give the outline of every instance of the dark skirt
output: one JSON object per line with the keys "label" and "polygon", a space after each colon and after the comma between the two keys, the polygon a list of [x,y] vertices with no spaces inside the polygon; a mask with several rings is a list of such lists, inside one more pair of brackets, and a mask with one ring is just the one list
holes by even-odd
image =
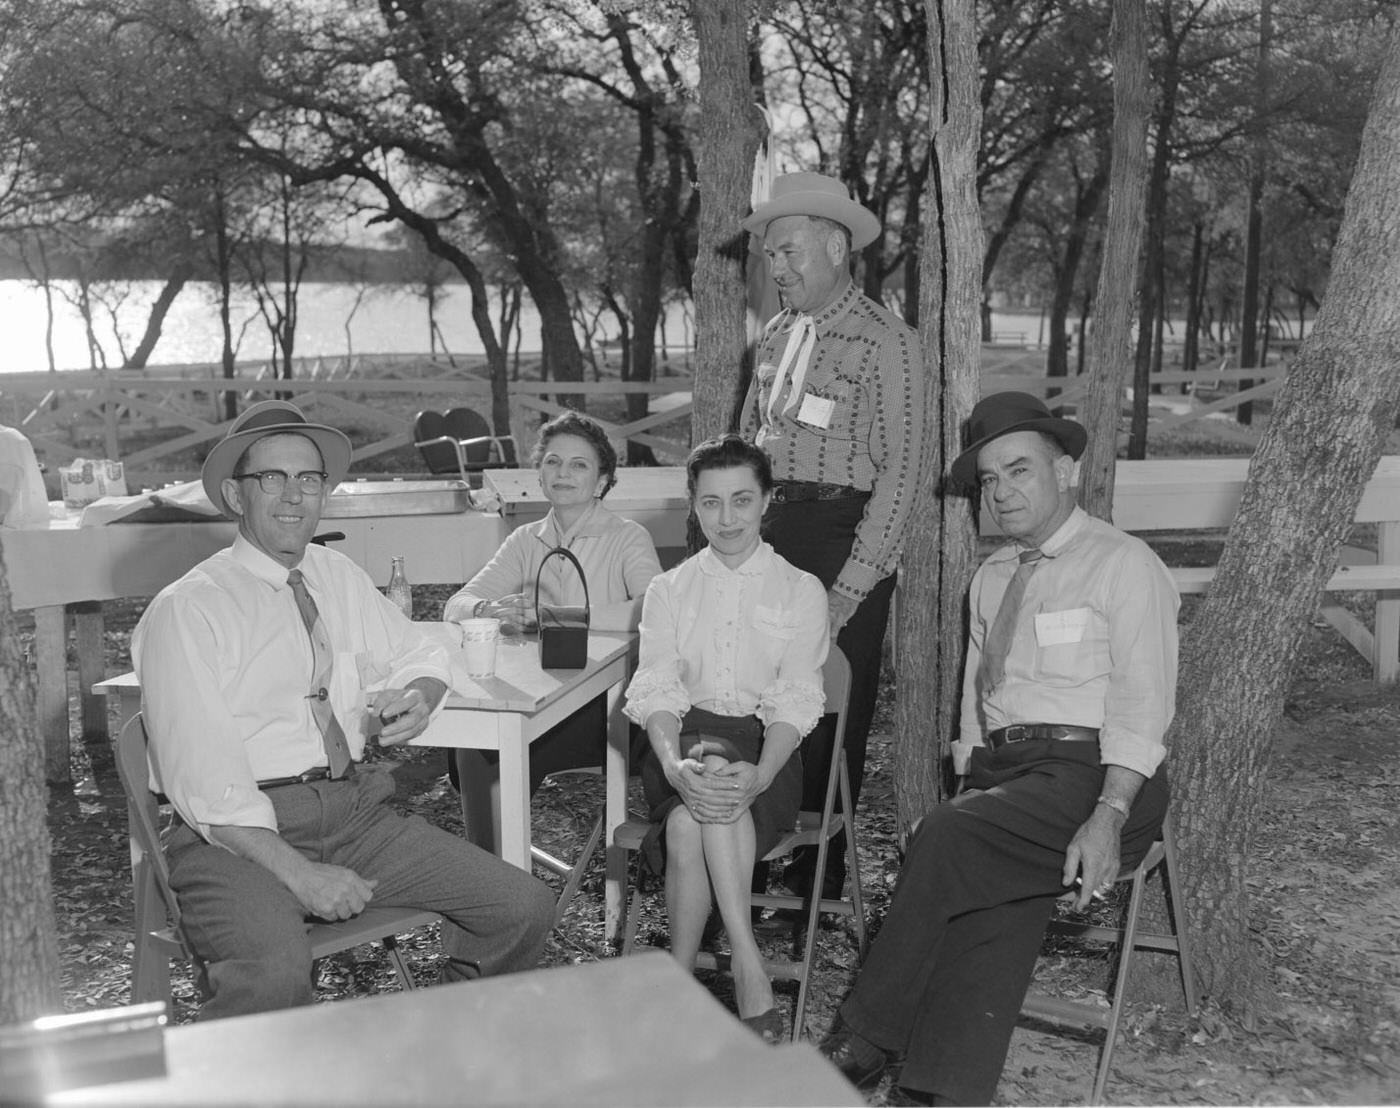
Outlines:
{"label": "dark skirt", "polygon": [[[800,752],[795,751],[776,775],[768,789],[757,797],[749,809],[755,827],[756,861],[761,860],[795,824],[800,807],[803,776]],[[681,721],[681,753],[700,739],[720,743],[724,757],[731,761],[759,762],[763,743],[763,724],[754,716],[732,717],[692,708]],[[665,850],[664,824],[672,809],[683,802],[667,779],[654,752],[648,747],[641,761],[641,774],[645,799],[650,807],[649,819],[652,825],[643,847],[643,855],[650,870],[657,874],[664,872]]]}

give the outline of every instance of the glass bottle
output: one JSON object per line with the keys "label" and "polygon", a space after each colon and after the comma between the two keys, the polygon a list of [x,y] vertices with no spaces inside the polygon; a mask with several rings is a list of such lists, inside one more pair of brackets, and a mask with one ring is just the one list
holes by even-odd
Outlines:
{"label": "glass bottle", "polygon": [[412,619],[412,590],[405,573],[405,556],[391,556],[391,576],[386,589],[386,597],[399,607],[406,617]]}

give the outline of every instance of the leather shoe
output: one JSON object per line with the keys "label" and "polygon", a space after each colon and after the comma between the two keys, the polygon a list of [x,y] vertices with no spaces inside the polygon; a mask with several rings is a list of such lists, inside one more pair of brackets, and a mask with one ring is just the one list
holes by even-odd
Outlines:
{"label": "leather shoe", "polygon": [[878,1084],[889,1062],[889,1057],[883,1049],[865,1039],[843,1023],[833,1030],[819,1046],[819,1050],[853,1085],[866,1092]]}

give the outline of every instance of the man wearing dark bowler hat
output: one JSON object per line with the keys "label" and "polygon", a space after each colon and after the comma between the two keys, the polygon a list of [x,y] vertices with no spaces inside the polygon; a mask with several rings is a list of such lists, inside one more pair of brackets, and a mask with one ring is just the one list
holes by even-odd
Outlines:
{"label": "man wearing dark bowler hat", "polygon": [[[775,483],[763,534],[781,556],[819,578],[828,590],[830,634],[852,665],[852,684],[844,738],[854,800],[858,800],[879,679],[882,646],[897,567],[925,458],[924,377],[920,344],[915,330],[860,292],[850,276],[850,254],[872,243],[881,233],[877,216],[853,200],[840,180],[814,173],[792,173],[775,179],[772,196],[744,221],[744,228],[760,236],[784,308],[767,326],[742,412],[741,431],[770,455]],[[833,734],[829,717],[803,742],[804,808],[820,808],[825,796]],[[815,848],[804,848],[788,873],[788,883],[803,893],[810,887]],[[841,894],[844,855],[836,851],[828,865],[827,895]]]}
{"label": "man wearing dark bowler hat", "polygon": [[352,447],[341,431],[308,421],[292,403],[269,401],[249,407],[207,457],[201,477],[210,500],[240,524],[234,544],[199,564],[153,599],[133,634],[132,655],[141,684],[153,788],[167,794],[179,817],[165,841],[171,885],[181,908],[181,928],[203,964],[209,997],[199,1016],[206,1019],[311,1003],[312,989],[308,920],[348,920],[370,905],[430,910],[443,915],[444,980],[459,980],[535,967],[552,921],[553,897],[541,882],[457,836],[388,808],[394,782],[383,765],[359,765],[373,717],[382,746],[403,743],[421,733],[443,698],[449,675],[447,652],[379,593],[366,573],[344,555],[310,543],[327,497],[348,470]]}
{"label": "man wearing dark bowler hat", "polygon": [[968,446],[950,468],[953,483],[978,486],[991,517],[1011,539],[978,569],[970,589],[970,633],[955,762],[967,790],[925,815],[911,839],[894,900],[854,988],[822,1049],[855,1083],[871,1088],[895,1053],[906,1056],[896,1082],[910,1101],[938,1104],[990,1104],[1054,901],[1077,884],[1078,907],[1105,893],[1123,866],[1140,860],[1160,832],[1168,798],[1163,739],[1174,712],[1178,595],[1168,571],[1145,544],[1076,507],[1077,462],[1087,439],[1080,424],[1053,416],[1037,397],[1007,391],[980,400],[969,421]]}

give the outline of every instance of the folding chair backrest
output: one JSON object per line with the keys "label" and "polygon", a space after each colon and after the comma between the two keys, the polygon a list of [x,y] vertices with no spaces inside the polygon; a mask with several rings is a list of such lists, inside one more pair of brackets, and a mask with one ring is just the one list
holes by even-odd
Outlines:
{"label": "folding chair backrest", "polygon": [[166,910],[171,925],[178,928],[179,916],[178,904],[170,886],[167,860],[160,845],[157,796],[150,791],[146,732],[141,713],[136,713],[123,728],[116,742],[116,768],[127,799],[133,870],[139,883],[142,874],[148,874]]}
{"label": "folding chair backrest", "polygon": [[833,744],[833,763],[838,752],[844,750],[844,732],[852,679],[850,664],[838,645],[832,643],[822,670],[823,683],[826,701],[825,712],[837,714],[836,729]]}
{"label": "folding chair backrest", "polygon": [[490,462],[492,453],[491,428],[483,416],[470,408],[458,407],[449,410],[445,417],[447,433],[458,440],[478,439],[483,441],[469,443],[464,449],[464,460],[468,466],[479,466]]}
{"label": "folding chair backrest", "polygon": [[450,437],[445,416],[437,410],[423,410],[416,414],[413,426],[414,441],[418,448],[425,464],[431,473],[450,473],[455,474],[459,472],[457,449],[453,443],[446,440]]}

